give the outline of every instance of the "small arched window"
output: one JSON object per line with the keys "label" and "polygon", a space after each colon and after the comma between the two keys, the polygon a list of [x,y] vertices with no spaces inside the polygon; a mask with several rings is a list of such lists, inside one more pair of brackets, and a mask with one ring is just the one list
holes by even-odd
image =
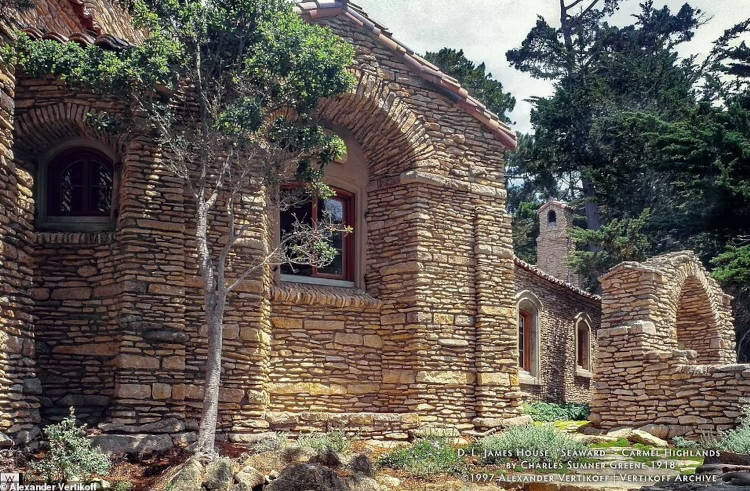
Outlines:
{"label": "small arched window", "polygon": [[547,215],[548,220],[548,224],[556,224],[556,213],[554,210],[550,210]]}
{"label": "small arched window", "polygon": [[539,314],[541,310],[541,304],[536,296],[532,293],[528,291],[523,291],[517,295],[518,329],[518,364],[522,376],[537,378],[539,370]]}
{"label": "small arched window", "polygon": [[40,183],[37,203],[38,207],[38,224],[43,228],[65,230],[99,230],[110,227],[113,222],[113,200],[115,193],[115,167],[112,159],[100,151],[89,147],[71,147],[57,153],[42,168],[39,178]]}
{"label": "small arched window", "polygon": [[591,371],[591,327],[585,316],[581,316],[576,323],[576,368]]}

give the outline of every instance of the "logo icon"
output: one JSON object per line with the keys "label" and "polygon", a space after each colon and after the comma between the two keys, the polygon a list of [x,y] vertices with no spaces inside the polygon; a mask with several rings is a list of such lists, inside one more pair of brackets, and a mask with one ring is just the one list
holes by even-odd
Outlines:
{"label": "logo icon", "polygon": [[0,473],[0,491],[10,491],[14,489],[17,489],[20,484],[20,473]]}

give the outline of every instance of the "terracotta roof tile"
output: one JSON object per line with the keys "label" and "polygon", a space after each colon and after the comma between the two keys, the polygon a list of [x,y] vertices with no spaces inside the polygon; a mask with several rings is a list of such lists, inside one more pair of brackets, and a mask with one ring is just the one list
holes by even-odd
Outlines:
{"label": "terracotta roof tile", "polygon": [[469,95],[467,90],[462,87],[456,79],[441,72],[438,67],[416,54],[410,49],[393,38],[391,32],[386,28],[369,17],[359,6],[346,0],[310,0],[297,3],[297,10],[312,21],[343,14],[362,29],[370,33],[383,44],[399,54],[406,65],[424,79],[444,89],[457,105],[478,120],[495,134],[502,143],[509,149],[515,149],[517,145],[517,139],[515,133],[482,103]]}
{"label": "terracotta roof tile", "polygon": [[598,295],[596,295],[570,284],[543,271],[536,266],[530,264],[514,256],[515,264],[520,267],[551,283],[564,287],[577,294],[583,297],[600,302],[602,298]]}

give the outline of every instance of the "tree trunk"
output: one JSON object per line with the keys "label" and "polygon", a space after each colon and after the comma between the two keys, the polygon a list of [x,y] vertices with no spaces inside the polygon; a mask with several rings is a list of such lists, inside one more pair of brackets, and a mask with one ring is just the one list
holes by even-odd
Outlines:
{"label": "tree trunk", "polygon": [[202,414],[199,430],[198,440],[195,453],[211,458],[216,455],[215,448],[215,438],[218,415],[219,394],[221,383],[222,347],[223,339],[223,316],[226,299],[226,295],[220,292],[212,292],[208,294],[214,297],[206,317],[208,336],[208,350],[205,371],[205,381]]}
{"label": "tree trunk", "polygon": [[584,200],[584,207],[588,229],[593,230],[597,230],[601,227],[600,212],[598,204],[596,202],[595,189],[593,183],[587,179],[582,179],[582,184]]}

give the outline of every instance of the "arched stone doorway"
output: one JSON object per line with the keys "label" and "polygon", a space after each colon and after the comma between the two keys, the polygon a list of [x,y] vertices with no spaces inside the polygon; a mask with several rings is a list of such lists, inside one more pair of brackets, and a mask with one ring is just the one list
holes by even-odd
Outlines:
{"label": "arched stone doorway", "polygon": [[716,320],[712,308],[711,303],[705,288],[694,275],[685,280],[680,293],[677,306],[675,322],[676,335],[679,348],[697,351],[697,362],[708,364],[719,360],[718,347],[720,340]]}

